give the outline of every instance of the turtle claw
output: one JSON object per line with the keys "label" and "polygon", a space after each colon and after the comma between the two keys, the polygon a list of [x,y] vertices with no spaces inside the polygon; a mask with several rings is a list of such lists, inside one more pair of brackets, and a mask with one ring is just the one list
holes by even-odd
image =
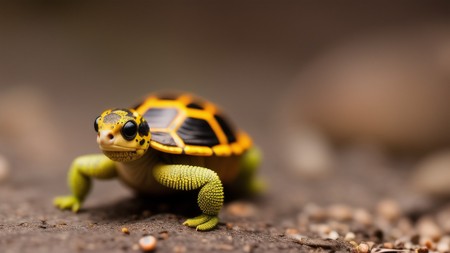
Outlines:
{"label": "turtle claw", "polygon": [[218,224],[219,220],[217,216],[213,216],[204,214],[201,215],[190,219],[188,219],[182,224],[191,227],[195,227],[197,231],[207,231],[213,229]]}
{"label": "turtle claw", "polygon": [[72,196],[63,196],[59,197],[56,197],[53,202],[54,205],[60,209],[64,210],[66,209],[70,209],[74,212],[78,212],[81,206],[81,203],[76,197]]}

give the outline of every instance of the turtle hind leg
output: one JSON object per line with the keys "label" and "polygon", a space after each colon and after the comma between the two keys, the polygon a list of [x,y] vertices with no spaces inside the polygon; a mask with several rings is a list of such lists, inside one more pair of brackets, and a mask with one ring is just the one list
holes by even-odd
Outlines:
{"label": "turtle hind leg", "polygon": [[178,190],[191,190],[200,189],[198,196],[198,204],[203,214],[194,218],[187,219],[183,224],[201,231],[211,230],[219,223],[218,214],[223,205],[224,196],[222,184],[217,174],[213,171],[204,167],[184,165],[169,165],[161,164],[156,166],[153,171],[156,181],[167,187]]}
{"label": "turtle hind leg", "polygon": [[264,191],[266,187],[265,182],[261,178],[257,177],[257,172],[262,160],[261,156],[261,152],[258,147],[253,147],[244,153],[241,160],[239,173],[236,179],[232,184],[231,189],[231,193],[234,195],[254,196]]}

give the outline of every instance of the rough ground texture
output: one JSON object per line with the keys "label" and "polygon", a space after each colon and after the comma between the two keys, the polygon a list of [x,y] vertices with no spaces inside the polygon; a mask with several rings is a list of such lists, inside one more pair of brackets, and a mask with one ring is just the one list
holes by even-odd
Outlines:
{"label": "rough ground texture", "polygon": [[[402,181],[401,171],[379,170],[360,174],[356,182],[344,180],[355,173],[350,165],[325,182],[310,183],[291,176],[287,172],[280,173],[263,169],[262,176],[271,184],[266,193],[254,199],[235,199],[227,202],[221,214],[221,223],[216,230],[208,232],[198,232],[181,224],[185,218],[198,214],[198,210],[195,204],[195,193],[167,199],[152,199],[132,196],[119,182],[95,182],[94,190],[80,213],[63,212],[53,207],[51,203],[53,196],[67,193],[64,172],[56,176],[48,175],[44,177],[32,172],[11,179],[0,186],[2,201],[0,205],[0,245],[3,252],[131,252],[139,250],[138,241],[143,235],[154,235],[157,239],[157,252],[307,252],[320,250],[343,251],[350,251],[356,247],[343,239],[349,231],[356,233],[355,241],[393,242],[400,237],[416,233],[413,223],[399,234],[391,235],[392,225],[384,226],[385,237],[379,235],[379,229],[385,222],[376,223],[375,217],[397,220],[401,217],[418,219],[430,206],[410,197],[402,197],[400,202],[395,202],[394,210],[385,214],[376,210],[376,202],[382,197],[407,196]],[[355,210],[359,207],[367,208],[370,217],[358,218]],[[333,236],[331,231],[337,231],[339,240],[322,240]],[[378,186],[377,177],[386,179],[383,187]],[[307,237],[321,240],[299,242]],[[131,232],[127,235],[120,231],[125,227]],[[319,203],[319,207],[315,206],[310,202]],[[349,190],[349,187],[360,190]]]}

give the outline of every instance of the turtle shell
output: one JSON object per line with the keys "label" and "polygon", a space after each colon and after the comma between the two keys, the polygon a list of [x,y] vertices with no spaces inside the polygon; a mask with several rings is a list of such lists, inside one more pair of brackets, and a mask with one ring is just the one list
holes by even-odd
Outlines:
{"label": "turtle shell", "polygon": [[236,131],[225,117],[213,103],[189,94],[181,93],[183,94],[151,94],[140,104],[134,108],[147,120],[150,127],[150,131],[152,135],[151,146],[155,149],[163,152],[175,154],[184,154],[202,156],[223,156],[240,155],[251,146],[251,140],[249,136],[242,131]]}

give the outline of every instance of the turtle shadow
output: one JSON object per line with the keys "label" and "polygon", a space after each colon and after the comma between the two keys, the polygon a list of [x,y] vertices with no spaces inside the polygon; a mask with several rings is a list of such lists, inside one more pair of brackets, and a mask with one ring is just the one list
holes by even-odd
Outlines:
{"label": "turtle shadow", "polygon": [[[190,191],[188,192],[184,192],[173,195],[161,196],[152,196],[136,194],[134,196],[123,198],[113,202],[97,206],[94,206],[87,209],[82,209],[81,212],[87,214],[94,221],[128,221],[133,220],[137,221],[145,219],[155,215],[162,214],[174,215],[185,218],[192,217],[199,215],[201,211],[197,203],[198,191]],[[240,196],[234,193],[229,193],[225,190],[225,205],[234,201],[243,200],[258,201],[259,197]]]}
{"label": "turtle shadow", "polygon": [[185,193],[174,196],[156,196],[136,195],[129,197],[123,198],[113,202],[98,206],[91,207],[87,209],[82,210],[83,213],[87,213],[92,220],[109,220],[118,221],[141,220],[157,214],[171,214],[188,217],[197,215],[201,212],[196,203],[197,203],[195,194]]}

